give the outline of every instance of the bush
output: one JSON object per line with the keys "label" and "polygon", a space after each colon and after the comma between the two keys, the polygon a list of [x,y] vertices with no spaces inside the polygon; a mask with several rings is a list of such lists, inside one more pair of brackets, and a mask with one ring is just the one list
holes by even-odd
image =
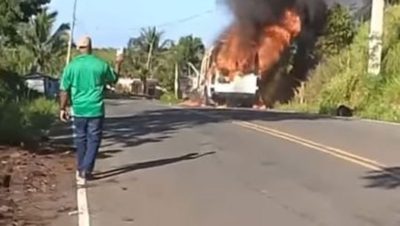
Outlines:
{"label": "bush", "polygon": [[[319,113],[328,114],[334,114],[337,107],[343,104],[355,109],[356,115],[363,117],[381,120],[400,121],[400,67],[397,60],[400,56],[400,6],[393,6],[385,12],[384,34],[383,38],[382,71],[381,75],[376,77],[368,75],[367,71],[368,55],[368,42],[369,22],[360,26],[352,44],[348,48],[342,49],[340,53],[326,58],[312,73],[308,82],[305,87],[304,96],[305,101],[309,107],[302,106],[300,110],[318,108]],[[290,106],[298,107],[299,105],[294,102]]]}
{"label": "bush", "polygon": [[17,101],[23,97],[26,91],[26,88],[21,77],[17,74],[0,69],[0,101],[5,101],[9,102],[13,101]]}
{"label": "bush", "polygon": [[30,103],[26,105],[24,109],[25,115],[26,126],[30,134],[34,134],[42,136],[50,129],[56,118],[57,106],[55,102],[48,100],[44,98],[39,98]]}
{"label": "bush", "polygon": [[0,68],[0,101],[5,102],[17,102],[21,101],[25,99],[33,99],[37,98],[41,96],[41,94],[34,90],[29,90],[26,86],[23,79],[24,78],[19,75],[14,73]]}
{"label": "bush", "polygon": [[0,144],[18,144],[24,140],[24,127],[23,112],[21,108],[16,103],[6,104],[3,103],[0,107]]}
{"label": "bush", "polygon": [[168,92],[167,92],[163,94],[160,99],[161,102],[169,104],[175,104],[179,102],[179,99],[176,98],[174,93]]}
{"label": "bush", "polygon": [[42,97],[31,102],[9,103],[2,103],[0,106],[0,143],[16,145],[22,142],[35,142],[44,136],[46,136],[48,131],[55,121],[56,105],[54,101],[47,100]]}
{"label": "bush", "polygon": [[48,100],[41,96],[41,94],[27,88],[22,77],[12,72],[4,70],[0,68],[0,144],[19,144],[22,142],[33,142],[46,135],[55,120],[56,104],[54,101]]}

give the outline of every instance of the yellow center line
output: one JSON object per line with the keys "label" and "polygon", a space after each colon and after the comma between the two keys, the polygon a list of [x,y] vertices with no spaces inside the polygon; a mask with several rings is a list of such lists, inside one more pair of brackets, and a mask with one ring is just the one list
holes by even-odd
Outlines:
{"label": "yellow center line", "polygon": [[[326,145],[291,134],[261,125],[240,120],[232,120],[233,124],[238,126],[259,132],[273,136],[285,140],[302,145],[309,148],[335,157],[355,164],[366,168],[371,170],[384,172],[388,175],[397,180],[400,180],[400,176],[388,170],[389,167],[377,161],[364,157],[360,156],[344,150]],[[205,113],[194,110],[188,110],[196,114],[205,116],[211,118],[218,119],[222,119],[226,117],[223,117]]]}
{"label": "yellow center line", "polygon": [[260,130],[262,130],[262,132],[267,133],[271,135],[278,135],[282,136],[296,140],[296,143],[305,143],[313,146],[322,148],[334,153],[341,155],[360,161],[377,166],[382,168],[386,168],[386,166],[376,161],[357,155],[351,153],[337,148],[332,147],[319,143],[309,140],[305,139],[301,137],[297,136],[287,133],[274,129],[256,124],[242,121],[238,121],[240,122],[232,122],[235,124],[246,127],[247,128],[256,128]]}
{"label": "yellow center line", "polygon": [[287,133],[274,129],[256,124],[248,122],[242,121],[233,121],[232,123],[239,126],[256,131],[266,134],[289,141],[312,149],[335,157],[364,167],[373,170],[378,171],[382,171],[386,173],[396,179],[400,180],[399,176],[387,170],[386,171],[387,166],[376,161],[357,155],[351,153],[337,148],[332,147],[309,140]]}

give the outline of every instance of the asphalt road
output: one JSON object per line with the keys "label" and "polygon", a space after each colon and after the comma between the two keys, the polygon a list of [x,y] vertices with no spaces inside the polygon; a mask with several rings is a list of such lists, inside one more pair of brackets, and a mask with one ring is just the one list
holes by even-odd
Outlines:
{"label": "asphalt road", "polygon": [[234,110],[193,110],[164,107],[154,102],[135,100],[109,100],[107,108],[107,119],[102,150],[97,163],[97,180],[89,183],[87,191],[92,226],[117,226],[122,225],[159,226],[309,226],[317,225],[344,226],[400,226],[400,169],[396,167],[400,160],[400,126],[353,120],[330,119],[296,114]]}

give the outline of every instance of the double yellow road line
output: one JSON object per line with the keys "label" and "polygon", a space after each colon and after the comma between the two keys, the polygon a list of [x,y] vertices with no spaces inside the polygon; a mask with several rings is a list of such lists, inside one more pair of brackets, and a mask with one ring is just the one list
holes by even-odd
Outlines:
{"label": "double yellow road line", "polygon": [[372,170],[378,171],[382,171],[386,173],[396,179],[400,180],[399,176],[387,170],[388,167],[385,165],[376,161],[351,153],[347,151],[329,146],[306,139],[287,133],[271,128],[248,122],[242,121],[233,121],[233,124],[238,126],[259,132],[285,140],[310,148],[312,150],[318,151],[352,163],[366,168]]}
{"label": "double yellow road line", "polygon": [[[298,144],[309,148],[313,150],[333,156],[340,159],[363,167],[371,170],[384,172],[392,177],[397,180],[400,180],[400,176],[388,170],[389,167],[377,161],[364,157],[360,156],[344,150],[326,145],[291,134],[271,128],[257,124],[249,122],[238,120],[234,120],[231,122],[235,125],[275,137]],[[197,114],[212,118],[220,119],[225,117],[212,115],[204,113],[194,110],[188,110]]]}

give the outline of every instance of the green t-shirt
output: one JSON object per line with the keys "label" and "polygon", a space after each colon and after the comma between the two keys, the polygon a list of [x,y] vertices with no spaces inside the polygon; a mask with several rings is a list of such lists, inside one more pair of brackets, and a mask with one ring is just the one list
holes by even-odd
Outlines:
{"label": "green t-shirt", "polygon": [[90,54],[83,54],[73,59],[69,65],[64,70],[60,85],[60,90],[64,91],[69,93],[71,98],[73,114],[78,117],[99,117],[104,116],[105,109],[104,108],[104,93],[106,85],[117,82],[117,76],[114,71],[106,62],[95,56]]}

